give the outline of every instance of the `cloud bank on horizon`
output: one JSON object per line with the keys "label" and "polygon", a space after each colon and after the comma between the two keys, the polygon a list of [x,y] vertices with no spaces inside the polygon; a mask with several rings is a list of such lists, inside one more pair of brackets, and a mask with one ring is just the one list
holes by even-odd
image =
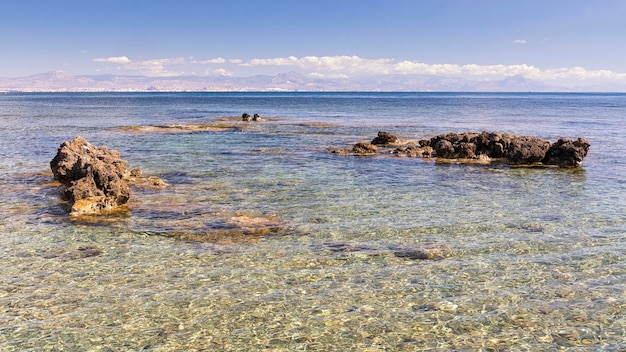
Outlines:
{"label": "cloud bank on horizon", "polygon": [[269,67],[278,74],[286,69],[302,72],[314,78],[345,78],[382,75],[431,75],[470,78],[479,80],[500,79],[514,76],[518,76],[539,81],[552,81],[556,82],[571,81],[587,81],[591,82],[604,81],[626,83],[626,73],[613,72],[608,70],[589,70],[578,66],[553,69],[543,69],[530,65],[523,64],[505,65],[453,64],[429,64],[417,61],[386,58],[369,59],[356,56],[308,56],[298,57],[294,56],[270,58],[255,58],[250,60],[217,58],[202,60],[179,58],[173,58],[142,60],[132,60],[126,56],[99,58],[92,59],[93,62],[116,65],[118,72],[149,76],[181,76],[192,70],[192,75],[216,75],[231,76],[236,73],[230,70],[238,68]]}

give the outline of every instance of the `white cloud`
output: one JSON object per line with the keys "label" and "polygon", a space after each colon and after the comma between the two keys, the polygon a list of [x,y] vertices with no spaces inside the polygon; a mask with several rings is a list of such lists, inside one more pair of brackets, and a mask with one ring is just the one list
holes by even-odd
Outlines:
{"label": "white cloud", "polygon": [[119,64],[130,63],[131,61],[128,57],[124,56],[120,56],[118,57],[99,58],[95,58],[91,61],[98,62],[117,63]]}
{"label": "white cloud", "polygon": [[308,76],[312,78],[317,78],[336,79],[345,79],[349,78],[349,76],[344,74],[339,73],[333,74],[326,74],[317,72],[313,72],[308,75]]}
{"label": "white cloud", "polygon": [[177,75],[177,72],[173,72],[167,69],[166,66],[178,64],[182,64],[185,62],[184,58],[170,58],[168,59],[157,59],[138,61],[134,61],[126,65],[125,64],[125,68],[131,70],[135,73],[150,76],[170,76]]}
{"label": "white cloud", "polygon": [[193,63],[200,64],[222,64],[226,62],[227,61],[223,58],[219,57],[213,59],[198,61],[193,61]]}
{"label": "white cloud", "polygon": [[236,66],[278,73],[290,70],[296,70],[313,78],[343,78],[374,75],[435,75],[461,77],[479,80],[488,79],[500,79],[513,76],[522,76],[534,80],[555,82],[564,81],[626,81],[626,73],[620,73],[607,70],[588,70],[582,67],[571,67],[543,69],[527,64],[498,65],[427,63],[414,60],[397,60],[390,58],[381,58],[371,59],[354,56],[341,55],[337,56],[307,56],[299,57],[293,56],[270,58],[256,58],[246,61],[239,59],[227,59],[220,57],[208,60],[196,61],[192,59],[176,58],[155,59],[135,61],[125,56],[95,58],[91,61],[101,63],[116,64],[118,69],[128,71],[134,74],[150,76],[169,76],[182,74],[172,68],[194,70],[192,65],[217,65],[203,72],[208,75],[231,76],[242,73],[237,71]]}
{"label": "white cloud", "polygon": [[389,73],[389,64],[394,60],[385,58],[381,59],[366,59],[356,56],[324,56],[320,57],[314,56],[307,56],[299,58],[294,56],[265,59],[253,59],[240,65],[249,67],[256,66],[294,66],[305,70],[324,71],[341,71],[351,73],[358,73],[360,72],[374,74],[382,74]]}
{"label": "white cloud", "polygon": [[240,64],[243,66],[297,66],[299,61],[298,57],[290,56],[286,58],[257,59],[253,59],[246,63]]}
{"label": "white cloud", "polygon": [[505,77],[518,76],[544,81],[549,80],[600,80],[626,80],[626,73],[618,73],[606,70],[588,70],[581,67],[576,67],[553,69],[543,69],[527,64],[500,65],[458,64],[429,64],[418,61],[412,61],[408,60],[400,61],[388,58],[368,59],[357,56],[308,56],[300,57],[291,56],[275,58],[253,59],[239,65],[248,67],[259,66],[288,66],[307,72],[311,78],[346,78],[350,75],[384,75],[391,74],[414,75],[432,75],[455,76],[478,79],[500,79]]}
{"label": "white cloud", "polygon": [[527,40],[525,39],[517,39],[512,41],[513,44],[526,44],[527,42]]}
{"label": "white cloud", "polygon": [[540,71],[535,75],[529,75],[528,78],[543,80],[557,80],[561,79],[568,80],[584,80],[582,81],[592,80],[619,81],[626,80],[626,73],[619,73],[607,70],[588,70],[582,67],[571,67],[569,68],[565,68],[551,69]]}
{"label": "white cloud", "polygon": [[136,61],[132,60],[125,56],[118,56],[120,57],[96,58],[92,59],[92,61],[97,62],[120,64],[122,69],[130,71],[134,74],[150,76],[172,76],[181,74],[182,73],[168,70],[166,66],[186,63],[184,58],[176,58],[156,59]]}
{"label": "white cloud", "polygon": [[206,70],[205,73],[207,75],[227,76],[232,76],[232,72],[230,72],[222,68],[223,69],[210,70]]}

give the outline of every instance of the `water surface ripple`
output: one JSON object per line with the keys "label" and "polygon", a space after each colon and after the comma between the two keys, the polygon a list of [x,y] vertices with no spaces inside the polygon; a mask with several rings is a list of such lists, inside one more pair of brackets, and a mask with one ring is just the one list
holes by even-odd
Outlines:
{"label": "water surface ripple", "polygon": [[[4,266],[0,276],[0,349],[4,351],[219,350],[411,351],[415,350],[510,351],[577,350],[626,351],[626,161],[626,94],[364,93],[236,93],[0,94],[0,257]],[[536,136],[554,141],[560,137],[585,137],[593,145],[581,169],[510,168],[502,165],[444,165],[413,158],[337,156],[327,150],[373,139],[380,129],[407,139],[429,138],[440,133],[486,130]],[[93,144],[119,150],[132,167],[165,180],[173,186],[163,191],[135,189],[130,213],[104,219],[71,221],[61,207],[48,165],[60,143],[81,134]],[[176,133],[142,133],[120,127],[171,123],[237,124],[241,129]],[[236,219],[275,219],[285,226],[278,235],[232,237],[229,226]],[[235,118],[244,112],[261,114],[267,121],[244,125]],[[414,248],[432,248],[442,253],[428,260],[409,255]]]}

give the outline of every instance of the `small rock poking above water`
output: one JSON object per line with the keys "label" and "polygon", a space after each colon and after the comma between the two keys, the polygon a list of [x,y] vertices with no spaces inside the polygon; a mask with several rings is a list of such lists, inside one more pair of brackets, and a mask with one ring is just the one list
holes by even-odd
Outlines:
{"label": "small rock poking above water", "polygon": [[248,122],[251,121],[263,121],[263,119],[257,114],[256,113],[252,116],[247,113],[243,113],[242,116],[242,121]]}
{"label": "small rock poking above water", "polygon": [[399,144],[400,140],[397,136],[390,133],[389,132],[379,131],[377,137],[372,140],[370,144],[377,145],[388,145]]}

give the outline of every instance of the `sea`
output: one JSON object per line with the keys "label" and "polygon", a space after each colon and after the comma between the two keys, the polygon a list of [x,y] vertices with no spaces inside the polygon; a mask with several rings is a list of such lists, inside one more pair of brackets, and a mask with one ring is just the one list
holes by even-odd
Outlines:
{"label": "sea", "polygon": [[[1,93],[0,103],[0,351],[626,351],[626,95],[605,93],[253,93]],[[548,140],[586,138],[592,145],[580,168],[512,167],[502,163],[482,164],[441,163],[435,159],[399,157],[384,151],[375,156],[337,155],[330,150],[372,140],[382,130],[406,140],[428,139],[439,134],[488,131],[536,136]],[[144,177],[158,177],[170,185],[164,189],[135,187],[127,211],[91,217],[68,216],[49,166],[61,143],[83,135],[91,144],[118,151],[130,169],[140,168]],[[259,114],[264,121],[242,122],[242,113]],[[170,128],[195,124],[217,127],[198,130]]]}

